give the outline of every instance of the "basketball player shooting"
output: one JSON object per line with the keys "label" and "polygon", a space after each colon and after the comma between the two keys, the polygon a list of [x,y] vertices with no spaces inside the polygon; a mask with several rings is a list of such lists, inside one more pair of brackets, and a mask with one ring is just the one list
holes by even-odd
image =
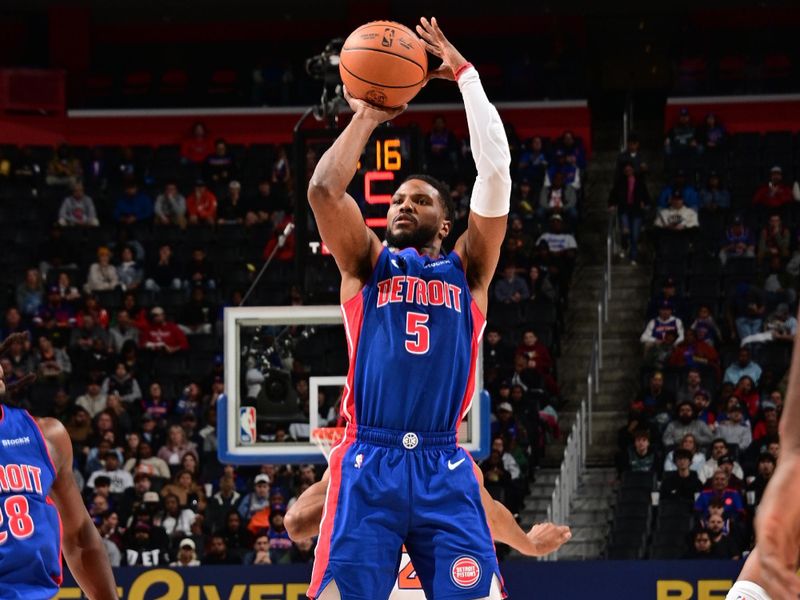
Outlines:
{"label": "basketball player shooting", "polygon": [[[63,425],[53,418],[34,419],[26,410],[9,406],[4,402],[0,407],[0,516],[0,598],[34,600],[50,599],[57,594],[62,580],[62,551],[72,574],[88,598],[92,600],[108,600],[118,598],[110,564],[99,534],[86,509],[72,474],[72,443]],[[27,334],[13,334],[0,347],[0,357],[4,354],[11,340],[27,341]],[[8,398],[3,371],[0,366],[0,397]]]}
{"label": "basketball player shooting", "polygon": [[756,536],[756,546],[748,558],[737,581],[727,596],[727,600],[796,600],[800,595],[800,579],[797,575],[800,556],[800,336],[795,335],[785,403],[779,426],[780,452],[776,469],[767,486],[763,497],[757,509],[755,522]]}
{"label": "basketball player shooting", "polygon": [[374,128],[400,114],[406,108],[384,109],[344,94],[355,115],[328,151],[322,156],[309,183],[308,196],[322,239],[334,256],[342,276],[341,296],[350,365],[341,411],[348,425],[341,443],[330,452],[330,477],[308,596],[313,599],[378,600],[389,598],[404,543],[428,598],[443,600],[501,599],[504,591],[480,490],[468,453],[457,445],[456,429],[468,410],[473,393],[476,355],[485,322],[489,285],[495,271],[505,233],[510,200],[509,149],[500,115],[484,93],[477,71],[444,36],[435,19],[422,19],[417,29],[428,52],[441,59],[441,65],[427,76],[456,81],[463,97],[477,177],[473,187],[468,228],[447,254],[441,248],[451,229],[454,209],[447,186],[428,175],[410,175],[393,194],[387,216],[386,247],[365,224],[355,200],[345,192]]}

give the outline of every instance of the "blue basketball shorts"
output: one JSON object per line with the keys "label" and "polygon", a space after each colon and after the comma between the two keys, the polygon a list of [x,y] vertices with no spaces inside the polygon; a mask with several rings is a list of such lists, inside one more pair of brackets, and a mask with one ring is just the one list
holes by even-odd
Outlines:
{"label": "blue basketball shorts", "polygon": [[407,432],[348,425],[345,435],[330,456],[330,481],[316,550],[313,574],[308,596],[314,600],[334,580],[343,600],[385,600],[390,594],[397,575],[404,543],[428,600],[473,600],[488,596],[494,575],[502,583],[495,552],[471,458],[456,443],[455,433],[431,433]]}

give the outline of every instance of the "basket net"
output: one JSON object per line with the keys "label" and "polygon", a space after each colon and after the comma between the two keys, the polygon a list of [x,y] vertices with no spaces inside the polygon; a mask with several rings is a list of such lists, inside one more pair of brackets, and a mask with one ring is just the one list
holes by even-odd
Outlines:
{"label": "basket net", "polygon": [[311,441],[321,450],[327,460],[333,447],[340,442],[345,432],[345,427],[321,427],[312,430],[310,437]]}

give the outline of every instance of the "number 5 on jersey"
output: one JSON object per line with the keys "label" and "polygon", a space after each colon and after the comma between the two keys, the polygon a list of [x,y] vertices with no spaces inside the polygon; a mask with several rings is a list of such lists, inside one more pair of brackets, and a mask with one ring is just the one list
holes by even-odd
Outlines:
{"label": "number 5 on jersey", "polygon": [[426,324],[429,318],[428,314],[412,312],[408,312],[406,320],[406,334],[414,337],[405,341],[405,349],[412,354],[421,355],[428,352],[430,345],[430,332],[429,328]]}

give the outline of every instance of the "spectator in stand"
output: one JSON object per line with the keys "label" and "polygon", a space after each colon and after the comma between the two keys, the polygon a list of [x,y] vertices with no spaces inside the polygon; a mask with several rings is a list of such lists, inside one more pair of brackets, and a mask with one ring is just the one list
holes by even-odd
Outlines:
{"label": "spectator in stand", "polygon": [[661,502],[668,498],[684,500],[688,504],[693,504],[695,495],[701,492],[702,486],[695,470],[691,469],[694,454],[689,450],[681,447],[674,450],[674,455],[675,470],[671,470],[665,474],[659,489]]}
{"label": "spectator in stand", "polygon": [[284,264],[289,264],[294,260],[295,252],[296,237],[294,231],[291,231],[287,237],[283,233],[288,225],[293,222],[293,215],[287,215],[282,222],[276,224],[276,226],[264,247],[262,256],[266,261],[283,239],[283,246],[278,248],[275,256],[275,260]]}
{"label": "spectator in stand", "polygon": [[45,169],[40,160],[34,156],[33,149],[29,146],[21,146],[19,155],[13,166],[13,177],[17,182],[28,186],[34,188],[40,184]]}
{"label": "spectator in stand", "polygon": [[788,228],[783,225],[779,214],[774,213],[769,216],[768,222],[762,230],[760,236],[757,256],[760,265],[764,265],[766,259],[773,257],[779,257],[782,262],[788,259],[791,236]]}
{"label": "spectator in stand", "polygon": [[[634,265],[638,256],[638,242],[640,234],[643,216],[650,203],[649,193],[642,176],[638,175],[632,163],[628,162],[623,164],[619,174],[610,193],[608,202],[610,210],[617,213],[621,230],[622,244],[628,247],[628,256]],[[625,254],[624,250],[619,254],[624,258]]]}
{"label": "spectator in stand", "polygon": [[724,382],[728,382],[736,385],[742,377],[746,376],[751,378],[757,386],[761,376],[762,370],[758,364],[751,360],[750,350],[746,347],[742,347],[739,349],[737,361],[731,364],[726,370],[723,379]]}
{"label": "spectator in stand", "polygon": [[269,517],[269,528],[267,532],[270,542],[270,557],[273,564],[289,563],[289,556],[292,546],[292,542],[284,525],[285,505],[272,505]]}
{"label": "spectator in stand", "polygon": [[683,321],[684,315],[688,315],[688,308],[687,310],[688,301],[678,292],[677,283],[674,277],[669,276],[664,281],[661,288],[661,292],[652,297],[647,307],[646,316],[647,319],[653,318],[657,316],[660,308],[665,302],[669,302],[672,306],[674,316],[675,315]]}
{"label": "spectator in stand", "polygon": [[730,209],[731,205],[731,193],[722,184],[718,172],[713,170],[709,172],[705,188],[700,191],[699,198],[700,220],[702,221],[707,217],[718,214],[722,211],[726,211]]}
{"label": "spectator in stand", "polygon": [[162,458],[153,455],[153,449],[151,443],[142,439],[137,449],[137,454],[135,458],[129,458],[125,463],[124,468],[133,474],[136,482],[140,475],[146,475],[149,484],[151,478],[160,478],[165,481],[169,479],[171,475],[169,467],[166,462]]}
{"label": "spectator in stand", "polygon": [[782,303],[777,306],[775,311],[768,317],[764,324],[764,332],[751,335],[741,340],[741,346],[751,343],[792,342],[797,331],[797,319],[790,315],[788,304]]}
{"label": "spectator in stand", "polygon": [[745,452],[752,442],[752,434],[750,424],[744,420],[743,407],[737,403],[730,407],[727,412],[727,420],[721,421],[716,426],[716,434],[723,439],[730,445],[736,445],[741,452]]}
{"label": "spectator in stand", "polygon": [[71,149],[65,144],[61,144],[55,150],[51,159],[48,163],[45,182],[49,186],[72,186],[80,180],[82,173],[82,168],[80,162],[74,157]]}
{"label": "spectator in stand", "polygon": [[733,559],[737,560],[741,558],[741,551],[738,546],[726,531],[724,531],[724,518],[720,515],[714,514],[709,516],[706,521],[708,530],[712,544],[712,554],[719,559]]}
{"label": "spectator in stand", "polygon": [[256,193],[252,196],[248,198],[245,204],[245,226],[249,227],[260,224],[266,224],[270,223],[274,225],[282,220],[290,209],[290,205],[288,197],[282,194],[273,193],[271,181],[269,178],[263,178],[258,182]]}
{"label": "spectator in stand", "polygon": [[726,507],[724,514],[726,518],[737,519],[741,519],[744,515],[744,502],[739,492],[729,487],[729,476],[722,470],[717,470],[713,475],[711,489],[701,492],[694,504],[694,509],[698,516],[702,518],[707,517],[709,504],[716,499],[720,499],[724,502]]}
{"label": "spectator in stand", "polygon": [[676,190],[681,192],[685,206],[694,210],[698,209],[700,202],[698,193],[694,186],[687,181],[686,173],[682,170],[678,170],[675,175],[671,184],[665,185],[659,195],[658,204],[658,208],[668,208],[673,197],[675,197]]}
{"label": "spectator in stand", "polygon": [[76,399],[76,405],[85,408],[92,418],[106,409],[107,401],[107,394],[102,391],[101,381],[96,378],[92,378],[88,383],[85,393]]}
{"label": "spectator in stand", "polygon": [[722,334],[712,314],[709,306],[705,304],[700,304],[697,309],[696,319],[691,323],[691,328],[695,333],[697,339],[715,348],[722,339]]}
{"label": "spectator in stand", "polygon": [[246,207],[241,194],[241,184],[235,180],[229,182],[227,194],[222,199],[219,204],[217,214],[217,225],[242,225],[244,222]]}
{"label": "spectator in stand", "polygon": [[178,497],[173,494],[169,494],[164,497],[164,505],[163,512],[160,519],[160,524],[170,538],[172,543],[186,536],[191,534],[191,526],[194,520],[195,514],[192,510],[180,507]]}
{"label": "spectator in stand", "polygon": [[[705,484],[709,480],[720,467],[719,461],[724,457],[729,455],[729,449],[724,439],[717,438],[712,441],[711,445],[710,456],[698,473],[701,483]],[[744,473],[738,462],[734,461],[732,468],[732,474],[739,479],[744,478]]]}
{"label": "spectator in stand", "polygon": [[557,142],[557,148],[562,150],[566,157],[567,163],[575,166],[580,170],[586,170],[586,159],[584,150],[582,144],[575,136],[571,130],[565,130]]}
{"label": "spectator in stand", "polygon": [[215,189],[222,188],[235,178],[236,174],[236,166],[234,158],[229,152],[226,141],[222,138],[218,138],[215,142],[214,147],[214,152],[205,158],[204,173],[205,177]]}
{"label": "spectator in stand", "polygon": [[103,291],[110,291],[117,288],[120,284],[117,268],[111,264],[111,251],[105,246],[101,246],[97,251],[97,261],[90,266],[84,290],[88,293]]}
{"label": "spectator in stand", "polygon": [[696,230],[699,226],[698,216],[695,210],[684,205],[683,192],[679,189],[673,190],[668,208],[663,208],[659,210],[655,220],[655,226],[663,231],[663,233],[682,234],[687,231]]}
{"label": "spectator in stand", "polygon": [[780,256],[774,255],[768,257],[768,268],[762,271],[757,281],[763,290],[768,306],[774,306],[780,303],[789,303],[794,304],[797,299],[797,280],[786,271]]}
{"label": "spectator in stand", "polygon": [[187,205],[188,221],[190,225],[197,225],[201,224],[210,225],[214,225],[216,221],[217,211],[217,197],[207,188],[205,180],[199,179],[195,181],[194,190],[187,200]]}
{"label": "spectator in stand", "polygon": [[775,403],[766,399],[761,405],[762,419],[754,425],[752,437],[754,442],[758,442],[769,437],[773,437],[779,434],[778,426],[779,422],[779,416]]}
{"label": "spectator in stand", "polygon": [[113,392],[117,393],[122,401],[130,407],[134,402],[138,405],[142,399],[142,393],[138,381],[131,374],[127,365],[123,361],[117,362],[113,373],[108,376],[103,382],[102,387],[102,392],[106,394]]}
{"label": "spectator in stand", "polygon": [[657,473],[660,466],[660,461],[658,456],[650,441],[650,432],[646,429],[640,429],[633,433],[634,443],[629,445],[624,454],[618,458],[618,462],[617,469],[620,474],[627,471]]}
{"label": "spectator in stand", "polygon": [[56,340],[60,342],[68,338],[70,328],[76,325],[76,314],[73,304],[62,297],[58,286],[53,285],[48,288],[48,294],[47,303],[41,306],[31,321],[37,333],[46,333]]}
{"label": "spectator in stand", "polygon": [[684,107],[679,110],[678,122],[669,130],[668,135],[665,141],[664,147],[666,155],[681,156],[686,156],[698,154],[698,147],[695,128],[691,121],[689,109]]}
{"label": "spectator in stand", "polygon": [[506,263],[503,269],[503,276],[495,284],[494,290],[495,300],[504,304],[518,304],[529,297],[530,293],[525,280],[518,275],[516,265],[512,263]]}
{"label": "spectator in stand", "polygon": [[426,139],[427,172],[443,181],[448,181],[457,170],[457,141],[455,136],[447,127],[444,116],[438,115],[434,120],[432,129]]}
{"label": "spectator in stand", "polygon": [[726,299],[727,309],[727,316],[731,329],[735,329],[740,339],[758,333],[762,330],[764,316],[766,312],[766,299],[765,292],[757,286],[744,282],[740,282],[734,286]]}
{"label": "spectator in stand", "polygon": [[189,537],[182,539],[179,545],[177,557],[177,560],[170,563],[170,567],[196,567],[201,565],[201,562],[197,559],[196,552],[196,543]]}
{"label": "spectator in stand", "polygon": [[186,201],[183,195],[178,191],[177,184],[173,181],[169,181],[165,184],[163,192],[156,198],[154,210],[155,217],[154,222],[157,225],[168,225],[177,226],[183,229],[186,225]]}
{"label": "spectator in stand", "polygon": [[109,329],[109,336],[111,351],[117,354],[121,354],[123,346],[128,340],[138,343],[140,333],[136,325],[131,319],[127,310],[123,308],[117,312],[116,324]]}
{"label": "spectator in stand", "polygon": [[[142,566],[149,567],[164,566],[169,564],[169,549],[167,535],[153,535],[154,529],[152,525],[144,521],[138,521],[126,532],[124,545],[126,549],[124,564],[128,566]],[[163,534],[163,528],[157,528]]]}
{"label": "spectator in stand", "polygon": [[678,468],[676,454],[680,450],[686,451],[690,457],[689,469],[698,474],[706,462],[706,457],[704,453],[699,450],[695,437],[691,434],[685,434],[681,440],[679,447],[669,452],[666,457],[664,463],[664,473],[675,472]]}
{"label": "spectator in stand", "polygon": [[723,238],[719,255],[721,263],[725,265],[729,259],[744,258],[751,258],[755,256],[755,240],[749,228],[744,224],[741,216],[735,215],[731,224],[725,231]]}
{"label": "spectator in stand", "polygon": [[663,444],[666,449],[676,445],[688,434],[693,435],[698,445],[705,447],[713,438],[713,433],[707,424],[696,417],[693,405],[691,401],[683,401],[678,403],[676,419],[669,423],[663,434]]}
{"label": "spectator in stand", "polygon": [[550,253],[553,255],[554,259],[564,262],[574,263],[577,252],[577,243],[573,235],[563,231],[563,218],[557,213],[550,216],[549,221],[549,231],[542,234],[537,240],[536,244],[538,245],[542,242],[546,242]]}
{"label": "spectator in stand", "polygon": [[205,293],[202,286],[195,284],[192,289],[190,300],[183,308],[180,315],[178,327],[187,335],[204,334],[210,334],[212,331],[212,324],[213,312],[212,308],[205,299]]}
{"label": "spectator in stand", "polygon": [[572,224],[577,220],[577,196],[575,190],[572,186],[565,186],[564,175],[562,172],[555,172],[549,184],[542,187],[539,200],[539,207],[537,210],[537,217],[543,221],[552,214],[559,214],[568,218]]}
{"label": "spectator in stand", "polygon": [[792,190],[789,186],[783,183],[783,177],[782,168],[777,165],[771,168],[769,181],[759,187],[756,191],[752,202],[754,207],[758,207],[764,209],[778,209],[793,202]]}
{"label": "spectator in stand", "polygon": [[163,243],[159,247],[158,259],[148,267],[147,271],[148,277],[145,282],[144,288],[150,291],[158,292],[164,289],[170,289],[177,290],[182,288],[183,284],[180,275],[180,269],[174,258],[171,246],[167,243]]}
{"label": "spectator in stand", "polygon": [[40,336],[38,339],[38,347],[34,355],[34,366],[38,381],[51,384],[55,383],[60,384],[65,384],[71,375],[72,367],[70,359],[67,353],[61,348],[55,348],[50,340],[47,336]]}
{"label": "spectator in stand", "polygon": [[537,198],[535,193],[528,178],[522,178],[512,192],[511,205],[511,211],[521,217],[529,228],[531,227],[536,214],[539,198]]}
{"label": "spectator in stand", "polygon": [[216,275],[212,264],[207,258],[206,250],[199,246],[192,249],[191,257],[186,266],[187,277],[185,279],[185,287],[194,287],[198,286],[203,288],[212,289],[216,289]]}
{"label": "spectator in stand", "polygon": [[113,214],[114,220],[118,223],[125,225],[131,225],[149,221],[153,216],[153,201],[146,193],[140,192],[135,181],[130,180],[125,183],[124,190],[124,194],[118,198]]}
{"label": "spectator in stand", "polygon": [[108,181],[110,176],[110,164],[105,158],[104,148],[98,146],[92,147],[92,156],[85,162],[83,169],[83,180],[87,188],[94,191],[105,191],[108,185]]}
{"label": "spectator in stand", "polygon": [[209,498],[205,514],[206,520],[212,532],[220,531],[223,527],[226,516],[230,511],[238,509],[239,504],[242,498],[241,494],[235,489],[235,479],[231,476],[222,476],[219,481],[219,491]]}
{"label": "spectator in stand", "polygon": [[698,418],[710,426],[713,426],[717,420],[714,410],[711,406],[711,396],[707,389],[699,389],[694,393],[693,404]]}
{"label": "spectator in stand", "polygon": [[59,211],[58,224],[63,227],[78,226],[86,226],[95,227],[99,225],[96,210],[92,198],[85,194],[83,183],[77,182],[72,187],[72,193],[63,200]]}
{"label": "spectator in stand", "polygon": [[700,129],[697,136],[697,141],[707,155],[713,155],[724,152],[727,146],[727,132],[714,113],[710,113],[706,115],[704,124]]}
{"label": "spectator in stand", "polygon": [[133,487],[134,483],[131,473],[121,468],[118,454],[114,451],[108,451],[103,455],[104,469],[93,472],[86,484],[88,488],[94,488],[94,483],[98,477],[107,477],[110,481],[110,490],[111,494],[118,495],[122,494],[127,489]]}
{"label": "spectator in stand", "polygon": [[676,345],[668,361],[668,365],[672,367],[696,367],[700,365],[713,367],[719,378],[720,368],[720,360],[719,355],[713,347],[706,343],[698,340],[694,330],[690,328],[685,331],[685,337],[684,341]]}
{"label": "spectator in stand", "polygon": [[667,333],[672,331],[675,335],[674,344],[680,344],[684,338],[684,328],[681,319],[673,315],[673,306],[670,301],[664,300],[659,308],[657,317],[650,320],[640,338],[645,350],[654,345],[661,345],[667,342]]}
{"label": "spectator in stand", "polygon": [[209,544],[202,562],[203,565],[230,565],[241,564],[238,557],[230,553],[224,536],[220,534],[215,534],[210,537]]}
{"label": "spectator in stand", "polygon": [[181,145],[181,156],[184,162],[193,163],[200,166],[212,152],[214,148],[212,141],[208,136],[205,126],[202,122],[196,122],[192,127],[192,131],[191,136],[185,139]]}
{"label": "spectator in stand", "polygon": [[696,529],[692,535],[692,545],[689,551],[682,558],[694,560],[714,560],[718,558],[713,554],[710,533],[705,529]]}
{"label": "spectator in stand", "polygon": [[156,352],[163,352],[170,354],[188,349],[188,342],[185,335],[175,323],[166,320],[163,308],[157,306],[152,308],[150,314],[151,320],[148,326],[140,332],[139,344],[141,348]]}
{"label": "spectator in stand", "polygon": [[167,442],[159,451],[157,455],[169,465],[171,469],[177,469],[181,464],[185,455],[191,454],[198,460],[197,450],[195,444],[187,439],[185,431],[180,425],[170,425]]}
{"label": "spectator in stand", "polygon": [[30,318],[36,314],[43,302],[45,289],[40,271],[34,267],[26,269],[25,281],[17,286],[16,293],[16,306],[25,318]]}
{"label": "spectator in stand", "polygon": [[123,290],[136,290],[140,285],[143,278],[143,271],[135,257],[133,249],[129,244],[122,247],[119,264],[117,270],[120,285]]}
{"label": "spectator in stand", "polygon": [[546,153],[544,152],[542,138],[539,136],[534,136],[531,140],[529,148],[522,151],[518,162],[517,173],[517,180],[522,181],[527,180],[530,188],[530,181],[542,184],[548,164]]}
{"label": "spectator in stand", "polygon": [[767,452],[759,455],[756,474],[747,486],[747,496],[748,504],[754,507],[759,505],[766,487],[775,471],[776,465],[776,458],[771,454]]}
{"label": "spectator in stand", "polygon": [[194,511],[202,513],[205,509],[206,502],[204,489],[197,482],[192,474],[184,470],[177,470],[171,482],[161,489],[160,494],[162,498],[170,494],[178,496],[180,507],[188,507]]}
{"label": "spectator in stand", "polygon": [[266,565],[273,564],[270,555],[270,538],[265,532],[256,536],[252,550],[244,555],[243,562],[244,565]]}
{"label": "spectator in stand", "polygon": [[269,507],[270,483],[270,477],[263,472],[255,476],[253,491],[244,496],[238,506],[238,511],[244,521],[249,523],[254,515],[264,509]]}
{"label": "spectator in stand", "polygon": [[648,166],[644,158],[640,152],[640,139],[637,133],[629,131],[626,148],[617,156],[617,163],[616,176],[619,177],[623,172],[626,164],[630,164],[633,168],[635,174],[638,178],[645,175],[648,170]]}
{"label": "spectator in stand", "polygon": [[631,407],[634,410],[641,413],[649,419],[653,419],[661,426],[665,426],[669,419],[669,413],[674,409],[674,394],[664,387],[664,377],[662,372],[656,371],[650,376],[647,387],[640,392]]}

